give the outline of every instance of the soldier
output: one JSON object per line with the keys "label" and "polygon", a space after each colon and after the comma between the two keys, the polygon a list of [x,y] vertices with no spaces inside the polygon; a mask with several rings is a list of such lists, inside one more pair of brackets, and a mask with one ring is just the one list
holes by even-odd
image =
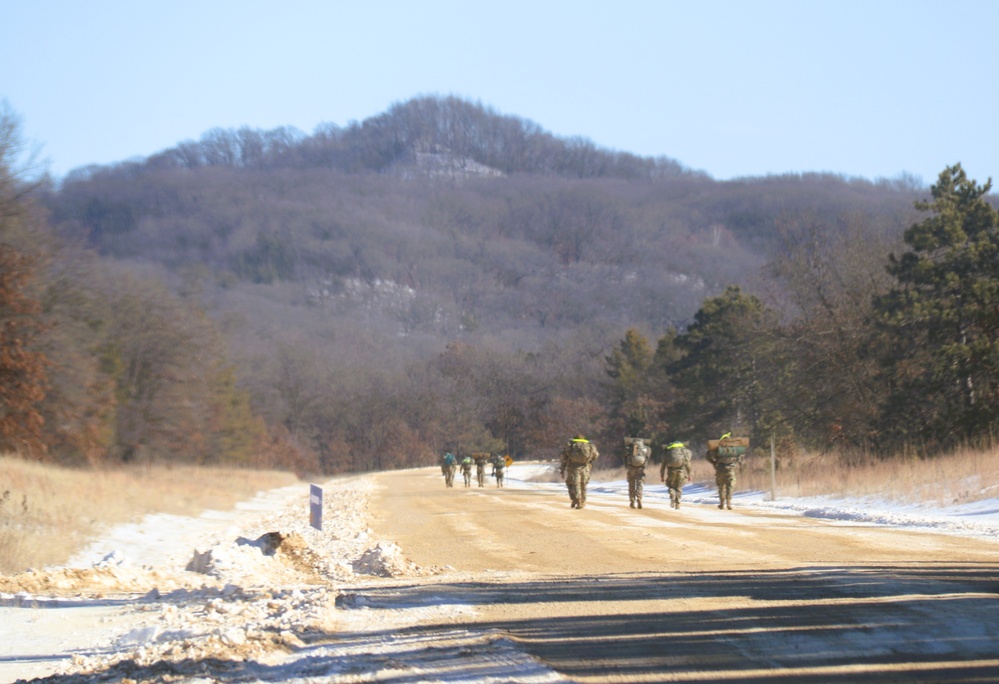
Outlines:
{"label": "soldier", "polygon": [[462,458],[460,463],[464,481],[464,487],[471,487],[471,473],[473,461],[469,455],[466,455]]}
{"label": "soldier", "polygon": [[676,441],[667,445],[661,468],[661,479],[666,485],[669,492],[671,508],[679,509],[681,500],[683,483],[691,481],[691,473],[690,466],[691,452],[682,442]]}
{"label": "soldier", "polygon": [[442,458],[441,466],[443,475],[445,476],[446,487],[453,487],[454,478],[457,467],[457,461],[455,457],[451,452],[446,452]]}
{"label": "soldier", "polygon": [[706,454],[706,459],[714,466],[720,502],[717,508],[732,510],[731,501],[732,491],[736,482],[736,467],[742,463],[743,456],[729,453],[722,453],[724,446],[723,441],[731,437],[731,433],[725,433],[719,440],[719,448],[709,449]]}
{"label": "soldier", "polygon": [[492,458],[493,472],[496,479],[496,487],[503,487],[504,483],[505,470],[507,466],[506,458],[503,456],[498,454]]}
{"label": "soldier", "polygon": [[476,473],[478,485],[480,487],[484,487],[485,483],[486,470],[486,465],[489,461],[489,453],[485,452],[477,452],[472,455],[476,466]]}
{"label": "soldier", "polygon": [[571,501],[571,507],[575,509],[581,509],[585,507],[586,497],[586,488],[589,481],[592,464],[599,454],[595,446],[581,435],[577,435],[562,449],[560,463],[560,473],[565,479]]}
{"label": "soldier", "polygon": [[644,442],[644,438],[626,438],[626,442],[629,446],[625,459],[626,471],[629,491],[630,507],[641,509],[645,475],[645,469],[651,450]]}

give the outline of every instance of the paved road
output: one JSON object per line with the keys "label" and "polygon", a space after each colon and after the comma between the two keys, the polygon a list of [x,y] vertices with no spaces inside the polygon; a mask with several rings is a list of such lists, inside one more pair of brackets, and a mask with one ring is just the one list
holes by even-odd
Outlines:
{"label": "paved road", "polygon": [[[714,506],[687,504],[678,512],[660,504],[638,511],[628,508],[626,498],[591,496],[586,510],[570,510],[566,493],[519,487],[445,488],[438,469],[377,475],[381,489],[371,504],[375,536],[396,541],[409,559],[423,567],[450,566],[445,573],[432,577],[358,586],[367,607],[452,603],[476,607],[466,614],[434,619],[392,632],[446,648],[447,632],[456,626],[511,643],[566,680],[584,682],[641,681],[787,681],[802,682],[915,681],[999,682],[999,542],[741,510],[721,511]],[[503,680],[503,663],[487,659],[470,661]]]}

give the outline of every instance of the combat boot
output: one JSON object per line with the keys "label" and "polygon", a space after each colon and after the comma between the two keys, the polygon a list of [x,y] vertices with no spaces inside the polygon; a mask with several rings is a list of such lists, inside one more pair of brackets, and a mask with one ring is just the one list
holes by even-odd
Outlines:
{"label": "combat boot", "polygon": [[636,502],[637,507],[638,509],[642,509],[642,504],[641,499],[637,499]]}
{"label": "combat boot", "polygon": [[632,500],[630,502],[630,507],[634,509],[636,506],[635,502],[636,501]]}

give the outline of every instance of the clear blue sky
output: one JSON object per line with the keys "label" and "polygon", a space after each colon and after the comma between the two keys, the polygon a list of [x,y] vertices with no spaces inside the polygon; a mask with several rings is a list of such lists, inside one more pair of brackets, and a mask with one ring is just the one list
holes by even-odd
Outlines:
{"label": "clear blue sky", "polygon": [[346,126],[421,94],[457,95],[534,122],[555,135],[586,137],[601,147],[652,156],[665,155],[720,179],[792,172],[830,172],[873,179],[909,173],[930,184],[945,166],[958,162],[980,183],[999,172],[999,0],[695,0],[459,1],[437,0],[0,0],[0,98],[22,118],[24,135],[39,146],[55,177],[83,165],[111,163],[164,150],[216,127],[268,129],[288,125],[310,134],[323,121]]}

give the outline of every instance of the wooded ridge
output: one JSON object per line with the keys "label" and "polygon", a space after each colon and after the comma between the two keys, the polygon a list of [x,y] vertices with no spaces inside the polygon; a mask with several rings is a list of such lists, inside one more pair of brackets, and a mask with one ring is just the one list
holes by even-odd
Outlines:
{"label": "wooded ridge", "polygon": [[[650,159],[602,149],[587,140],[561,140],[527,121],[452,97],[424,97],[395,105],[382,115],[343,128],[326,124],[309,136],[290,129],[214,131],[147,158],[74,171],[59,186],[43,183],[26,195],[7,154],[1,244],[19,259],[40,311],[30,347],[45,368],[44,399],[31,404],[45,427],[6,433],[6,448],[62,460],[98,463],[145,458],[264,463],[328,472],[430,463],[443,449],[545,455],[579,430],[617,444],[626,433],[697,441],[736,424],[756,435],[779,431],[787,449],[845,444],[869,449],[884,431],[884,360],[858,356],[885,315],[874,308],[906,274],[888,256],[906,251],[905,232],[938,208],[911,179],[873,182],[824,174],[788,175],[720,182],[667,158]],[[993,419],[980,416],[976,424],[951,431],[948,439],[970,439]],[[946,171],[955,192],[977,187],[957,167]],[[693,361],[724,338],[733,345],[721,357]],[[754,378],[733,371],[735,359],[753,359]],[[761,397],[778,389],[789,401],[770,407]],[[925,443],[926,415],[909,415]],[[16,119],[7,114],[7,140],[16,141]],[[994,211],[984,193],[971,212]]]}

